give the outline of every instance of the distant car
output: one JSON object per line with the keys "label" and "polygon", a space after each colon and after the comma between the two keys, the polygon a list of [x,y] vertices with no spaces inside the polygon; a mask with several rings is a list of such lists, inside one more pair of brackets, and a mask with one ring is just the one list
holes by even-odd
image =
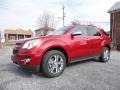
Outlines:
{"label": "distant car", "polygon": [[48,77],[54,77],[58,76],[62,74],[67,64],[78,61],[92,58],[97,57],[98,57],[99,60],[103,62],[107,62],[109,60],[110,56],[110,47],[111,49],[110,43],[111,43],[110,39],[105,32],[101,29],[94,26],[86,25],[75,25],[73,26],[67,26],[62,28],[58,30],[56,30],[46,36],[38,38],[34,38],[23,40],[18,41],[17,40],[16,45],[13,50],[13,54],[11,57],[12,61],[17,64],[26,69],[30,70],[34,70],[38,72],[42,72]]}

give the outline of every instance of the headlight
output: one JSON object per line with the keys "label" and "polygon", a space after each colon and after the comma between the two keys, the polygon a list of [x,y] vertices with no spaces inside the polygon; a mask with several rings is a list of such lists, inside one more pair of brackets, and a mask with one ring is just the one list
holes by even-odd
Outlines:
{"label": "headlight", "polygon": [[41,40],[39,39],[34,39],[36,40],[32,40],[25,42],[25,43],[22,48],[25,48],[30,49],[34,47],[39,44]]}

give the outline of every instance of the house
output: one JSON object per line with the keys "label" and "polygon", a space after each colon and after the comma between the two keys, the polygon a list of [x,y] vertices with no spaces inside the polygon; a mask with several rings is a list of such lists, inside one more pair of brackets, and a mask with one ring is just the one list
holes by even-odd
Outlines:
{"label": "house", "polygon": [[33,32],[30,30],[27,31],[22,29],[5,29],[4,32],[5,42],[13,41],[22,39],[29,38],[33,36]]}
{"label": "house", "polygon": [[44,36],[51,32],[55,30],[54,28],[49,27],[45,28],[47,27],[45,27],[35,30],[35,34],[37,37]]}
{"label": "house", "polygon": [[120,1],[118,2],[117,2],[109,9],[108,13],[110,13],[110,36],[113,44],[113,48],[119,50],[120,50]]}

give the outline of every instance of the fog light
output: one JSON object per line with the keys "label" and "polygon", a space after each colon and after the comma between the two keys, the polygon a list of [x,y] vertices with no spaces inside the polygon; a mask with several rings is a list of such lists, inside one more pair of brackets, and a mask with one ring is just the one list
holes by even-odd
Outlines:
{"label": "fog light", "polygon": [[30,58],[26,58],[25,60],[25,64],[27,64],[32,60]]}

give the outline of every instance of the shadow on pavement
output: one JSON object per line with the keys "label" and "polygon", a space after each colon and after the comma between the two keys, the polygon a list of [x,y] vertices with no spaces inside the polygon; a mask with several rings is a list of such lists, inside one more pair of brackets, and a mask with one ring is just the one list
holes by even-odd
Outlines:
{"label": "shadow on pavement", "polygon": [[12,63],[7,63],[9,64],[1,65],[0,67],[4,67],[0,69],[0,72],[6,72],[11,73],[17,76],[21,77],[30,78],[34,76],[32,75],[35,75],[39,77],[43,77],[42,73],[30,72],[27,71],[23,69],[19,66]]}
{"label": "shadow on pavement", "polygon": [[[4,67],[5,68],[1,68],[0,71],[1,72],[6,72],[11,73],[17,76],[22,77],[29,78],[33,77],[33,75],[40,78],[40,77],[45,78],[45,77],[42,73],[38,72],[29,72],[25,70],[21,67],[12,63],[9,63],[1,66],[0,67]],[[68,66],[67,64],[67,68],[71,67],[72,66],[83,64],[89,63],[98,62],[98,60],[96,59],[87,59],[89,60],[84,60],[72,63],[71,62]]]}

